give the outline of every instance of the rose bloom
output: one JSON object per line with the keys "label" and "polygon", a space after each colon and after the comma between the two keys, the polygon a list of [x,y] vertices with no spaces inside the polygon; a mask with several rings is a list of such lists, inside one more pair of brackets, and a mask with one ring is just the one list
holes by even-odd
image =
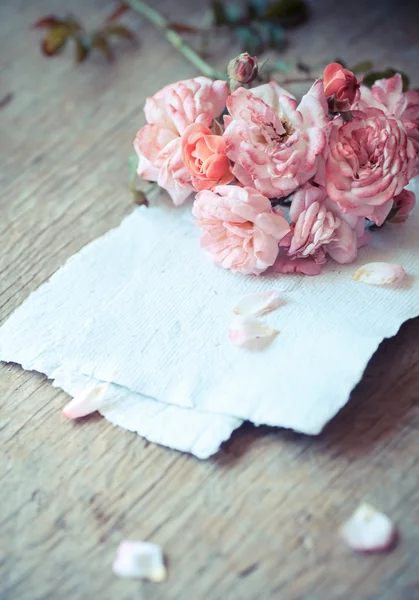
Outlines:
{"label": "rose bloom", "polygon": [[406,221],[410,213],[415,206],[416,202],[416,197],[414,192],[408,190],[404,190],[394,198],[392,210],[394,210],[394,215],[388,222],[395,223],[402,223]]}
{"label": "rose bloom", "polygon": [[344,112],[349,110],[357,97],[359,85],[357,80],[353,72],[344,68],[338,63],[331,63],[325,68],[323,78],[325,95],[329,103],[329,107],[332,112]]}
{"label": "rose bloom", "polygon": [[152,97],[147,99],[144,110],[146,118],[148,124],[140,129],[134,142],[134,147],[139,157],[138,174],[145,179],[156,182],[168,192],[176,205],[182,204],[190,194],[193,188],[191,181],[191,175],[183,163],[181,145],[181,136],[188,126],[194,123],[200,123],[209,127],[212,123],[213,119],[218,117],[223,111],[228,93],[228,86],[226,82],[220,81],[213,81],[205,77],[198,77],[193,79],[182,81],[166,86]]}
{"label": "rose bloom", "polygon": [[408,135],[415,144],[416,152],[419,153],[419,92],[414,90],[403,92],[403,81],[401,76],[398,72],[392,78],[377,80],[370,89],[365,86],[361,86],[360,91],[360,99],[357,105],[360,110],[362,110],[369,106],[382,110],[385,114],[394,116],[403,122]]}
{"label": "rose bloom", "polygon": [[378,225],[382,224],[391,209],[393,197],[399,194],[415,173],[416,151],[401,120],[385,115],[380,109],[366,108],[362,111],[353,111],[353,121],[344,124],[341,118],[334,120],[330,136],[329,152],[326,164],[326,187],[329,198],[337,203],[344,212],[352,215],[367,217]]}
{"label": "rose bloom", "polygon": [[227,155],[234,164],[233,173],[242,185],[254,187],[263,194],[270,198],[286,196],[315,175],[317,167],[317,159],[325,150],[330,125],[327,114],[327,106],[322,81],[318,80],[302,99],[299,106],[294,98],[273,81],[249,90],[240,87],[227,99],[227,107],[231,116],[225,117],[226,130],[224,134],[227,144]]}
{"label": "rose bloom", "polygon": [[226,143],[223,137],[215,134],[207,126],[200,123],[194,123],[185,130],[182,137],[182,159],[187,169],[191,176],[191,182],[194,188],[199,191],[206,189],[212,190],[215,186],[230,183],[234,178],[230,169],[230,162],[226,155]]}
{"label": "rose bloom", "polygon": [[193,213],[197,220],[197,225],[202,228],[201,245],[210,255],[213,260],[225,268],[244,275],[253,274],[259,275],[274,263],[279,251],[278,243],[290,230],[289,225],[281,213],[273,211],[270,201],[264,196],[252,188],[222,185],[215,188],[215,193],[206,189],[198,193],[193,206]]}
{"label": "rose bloom", "polygon": [[310,256],[319,264],[324,263],[326,253],[338,263],[350,263],[356,258],[358,247],[364,243],[365,218],[344,214],[339,208],[337,204],[328,198],[326,190],[322,187],[316,187],[308,183],[295,193],[290,208],[290,218],[293,223],[292,235],[287,237],[289,242],[288,255],[294,258],[306,258]]}

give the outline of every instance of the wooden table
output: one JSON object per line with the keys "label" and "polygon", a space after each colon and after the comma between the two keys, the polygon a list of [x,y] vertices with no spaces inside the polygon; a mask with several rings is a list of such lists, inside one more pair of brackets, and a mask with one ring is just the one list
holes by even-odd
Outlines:
{"label": "wooden table", "polygon": [[[418,403],[419,353],[419,320],[406,323],[396,337],[382,344],[348,405],[316,439],[270,428],[241,427],[213,460],[203,461],[147,443],[137,435],[115,428],[95,414],[79,423],[66,423],[60,415],[67,396],[54,389],[42,375],[28,373],[13,365],[0,365],[0,427],[2,439],[0,596],[2,600],[119,599],[249,600],[270,598],[312,600],[411,600],[419,598],[419,410]],[[105,1],[4,0],[0,8],[0,101],[2,159],[0,213],[0,322],[4,322],[15,308],[82,246],[115,226],[132,210],[127,184],[126,163],[134,133],[143,122],[142,106],[146,97],[168,82],[197,74],[149,25],[133,15],[129,20],[139,33],[141,47],[119,46],[116,62],[109,67],[99,56],[76,68],[68,55],[48,61],[39,54],[37,33],[29,27],[39,17],[67,6],[93,28],[107,13]],[[289,50],[280,58],[318,63],[341,57],[352,63],[371,57],[379,67],[392,66],[408,71],[414,84],[419,85],[419,46],[417,1],[336,2],[324,0],[314,3],[311,23],[291,33]],[[400,525],[401,541],[394,552],[384,556],[360,556],[351,553],[337,538],[337,527],[365,499],[385,511]],[[168,583],[157,585],[120,580],[111,573],[111,564],[117,545],[124,537],[152,540],[165,546],[170,572]],[[155,1],[160,9],[178,20],[200,20],[203,8],[195,1]],[[219,65],[238,50],[223,36],[211,61]]]}

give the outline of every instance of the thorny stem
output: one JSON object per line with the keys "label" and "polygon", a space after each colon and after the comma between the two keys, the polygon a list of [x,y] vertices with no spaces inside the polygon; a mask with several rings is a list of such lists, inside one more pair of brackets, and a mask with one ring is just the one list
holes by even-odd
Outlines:
{"label": "thorny stem", "polygon": [[157,11],[141,0],[125,0],[125,3],[135,11],[140,14],[153,24],[157,29],[161,31],[168,42],[175,48],[205,76],[214,79],[228,80],[227,74],[212,67],[191,48],[176,31],[170,29],[170,22]]}

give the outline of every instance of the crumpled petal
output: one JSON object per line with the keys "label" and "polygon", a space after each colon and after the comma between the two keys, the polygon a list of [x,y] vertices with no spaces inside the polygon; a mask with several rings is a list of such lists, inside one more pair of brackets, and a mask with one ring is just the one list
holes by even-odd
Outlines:
{"label": "crumpled petal", "polygon": [[93,412],[97,411],[101,404],[102,404],[103,398],[109,386],[109,383],[102,383],[90,386],[75,396],[64,408],[62,413],[65,418],[69,419],[73,419],[85,416]]}
{"label": "crumpled petal", "polygon": [[385,515],[377,510],[372,506],[366,503],[362,503],[349,519],[344,523],[340,531],[341,536],[346,543],[354,550],[360,552],[383,552],[392,548],[396,541],[397,535],[397,529],[393,522]]}
{"label": "crumpled petal", "polygon": [[361,267],[353,274],[352,278],[357,281],[372,285],[388,285],[396,283],[402,280],[406,273],[404,269],[401,265],[382,262],[373,262],[365,265]]}
{"label": "crumpled petal", "polygon": [[161,582],[167,579],[167,571],[164,562],[163,552],[160,546],[148,542],[129,540],[125,540],[119,546],[112,567],[114,573],[118,576],[123,578],[144,579],[157,583]]}
{"label": "crumpled petal", "polygon": [[276,290],[248,294],[242,297],[233,309],[236,314],[241,315],[253,315],[253,316],[265,314],[279,307],[281,303],[281,298]]}
{"label": "crumpled petal", "polygon": [[278,330],[272,329],[266,326],[254,316],[248,315],[237,315],[234,318],[229,331],[229,335],[232,342],[239,346],[254,349],[261,349],[270,343],[272,340],[279,332]]}

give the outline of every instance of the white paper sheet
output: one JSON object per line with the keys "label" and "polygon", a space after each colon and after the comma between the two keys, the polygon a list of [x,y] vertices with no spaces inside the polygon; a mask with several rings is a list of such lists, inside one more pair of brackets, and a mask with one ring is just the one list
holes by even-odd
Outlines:
{"label": "white paper sheet", "polygon": [[[137,208],[119,227],[85,247],[36,292],[13,314],[0,331],[0,358],[45,373],[71,394],[77,378],[114,382],[112,407],[101,411],[109,420],[160,443],[205,456],[214,451],[242,419],[291,428],[308,434],[317,434],[346,402],[381,340],[394,335],[405,320],[419,315],[419,210],[405,224],[388,226],[374,233],[372,246],[361,250],[357,262],[347,266],[329,263],[319,277],[264,275],[258,278],[235,275],[214,265],[198,246],[199,231],[191,222],[190,205],[177,209],[161,200],[155,208]],[[281,332],[270,346],[261,352],[235,347],[227,337],[233,306],[243,294],[276,288],[286,304],[263,319]],[[409,276],[397,287],[373,287],[352,281],[351,275],[359,265],[378,260],[402,263]],[[212,442],[195,451],[202,433],[193,420],[198,410],[205,435]],[[198,429],[185,443],[185,423]],[[160,420],[146,417],[163,406]],[[61,382],[60,372],[70,378],[69,386]],[[135,414],[135,426],[130,426],[130,414]]]}

